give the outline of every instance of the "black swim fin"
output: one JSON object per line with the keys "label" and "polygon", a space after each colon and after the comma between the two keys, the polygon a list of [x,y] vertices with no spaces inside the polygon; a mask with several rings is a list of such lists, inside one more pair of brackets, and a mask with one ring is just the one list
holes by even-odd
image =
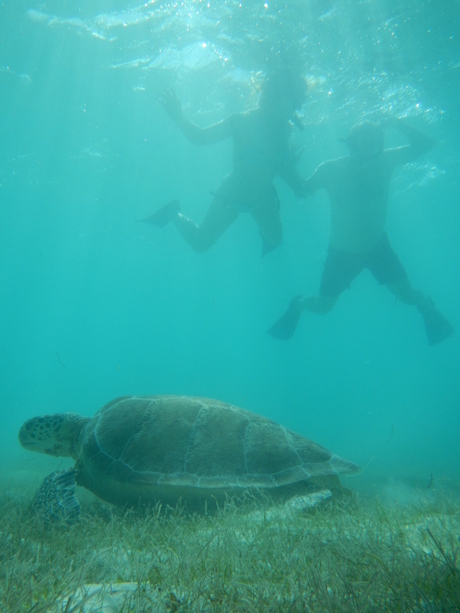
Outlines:
{"label": "black swim fin", "polygon": [[422,313],[424,319],[426,332],[429,344],[431,346],[441,342],[453,335],[454,331],[453,327],[447,320],[435,307],[433,303],[432,303],[430,308],[426,311]]}
{"label": "black swim fin", "polygon": [[282,340],[289,340],[293,335],[295,331],[301,314],[304,310],[301,303],[303,296],[299,295],[292,299],[287,310],[284,314],[267,332],[268,334],[277,339]]}
{"label": "black swim fin", "polygon": [[159,209],[151,215],[137,221],[149,224],[154,225],[161,228],[167,225],[172,218],[175,214],[179,213],[180,209],[180,204],[178,200],[174,199]]}
{"label": "black swim fin", "polygon": [[262,240],[262,255],[261,257],[263,258],[272,251],[277,247],[272,245],[272,244],[265,240],[263,236],[261,236]]}

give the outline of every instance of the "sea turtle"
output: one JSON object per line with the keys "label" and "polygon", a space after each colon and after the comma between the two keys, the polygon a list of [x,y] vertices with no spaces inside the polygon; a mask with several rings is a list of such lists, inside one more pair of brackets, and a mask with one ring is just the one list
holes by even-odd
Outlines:
{"label": "sea turtle", "polygon": [[160,503],[173,506],[180,500],[190,509],[209,509],[225,499],[227,495],[237,496],[248,490],[252,492],[265,491],[272,497],[287,499],[294,495],[327,488],[336,494],[343,491],[337,475],[359,471],[359,467],[335,455],[316,443],[264,417],[221,401],[187,396],[162,395],[145,397],[129,396],[116,399],[101,408],[92,419],[73,413],[63,413],[32,418],[24,423],[19,432],[20,443],[27,449],[55,456],[72,456],[76,461],[75,468],[55,473],[46,478],[34,500],[34,507],[48,520],[65,518],[70,524],[80,512],[74,495],[75,483],[86,488],[102,499],[115,504],[129,506]]}

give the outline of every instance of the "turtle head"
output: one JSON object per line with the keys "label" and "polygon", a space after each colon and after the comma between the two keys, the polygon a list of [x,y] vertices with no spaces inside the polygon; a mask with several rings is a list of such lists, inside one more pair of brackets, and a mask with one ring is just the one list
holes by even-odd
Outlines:
{"label": "turtle head", "polygon": [[24,423],[19,432],[19,440],[22,446],[26,449],[54,456],[69,456],[77,459],[80,447],[80,435],[84,426],[91,420],[74,413],[59,413],[61,414],[46,415],[30,419]]}

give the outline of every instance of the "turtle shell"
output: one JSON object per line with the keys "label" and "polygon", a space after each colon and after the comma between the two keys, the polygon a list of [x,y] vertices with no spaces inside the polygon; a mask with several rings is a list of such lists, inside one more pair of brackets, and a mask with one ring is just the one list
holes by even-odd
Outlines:
{"label": "turtle shell", "polygon": [[105,500],[120,504],[155,503],[159,501],[172,504],[181,498],[185,501],[221,498],[227,494],[237,494],[248,489],[267,489],[271,491],[291,487],[302,489],[306,483],[321,477],[357,472],[357,466],[332,454],[322,446],[264,417],[220,401],[195,397],[163,396],[118,398],[104,406],[83,429],[80,441],[81,450],[77,463],[77,482]]}

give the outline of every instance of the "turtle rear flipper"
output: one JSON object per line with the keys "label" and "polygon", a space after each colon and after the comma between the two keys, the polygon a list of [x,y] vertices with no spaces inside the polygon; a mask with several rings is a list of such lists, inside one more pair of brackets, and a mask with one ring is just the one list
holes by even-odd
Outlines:
{"label": "turtle rear flipper", "polygon": [[75,497],[76,479],[76,472],[75,468],[71,468],[52,473],[44,479],[34,497],[32,504],[32,508],[40,517],[45,524],[60,522],[70,525],[75,523],[79,520],[80,514],[80,505]]}

